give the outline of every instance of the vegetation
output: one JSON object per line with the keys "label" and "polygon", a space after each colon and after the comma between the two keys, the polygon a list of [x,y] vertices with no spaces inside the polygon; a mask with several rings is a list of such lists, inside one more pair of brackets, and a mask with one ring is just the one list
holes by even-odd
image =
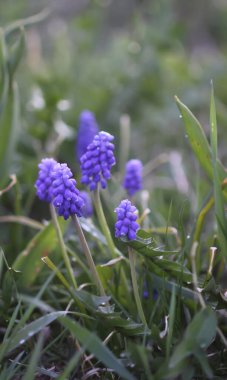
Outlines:
{"label": "vegetation", "polygon": [[[100,24],[104,2],[95,3],[68,24],[44,11],[34,16],[2,25],[1,31],[0,56],[1,70],[0,93],[0,285],[0,380],[65,379],[224,379],[227,375],[226,272],[227,250],[227,224],[225,212],[227,197],[227,185],[224,148],[225,130],[217,127],[217,118],[221,126],[226,122],[225,66],[227,58],[222,47],[224,25],[221,17],[219,28],[214,29],[213,18],[207,28],[219,42],[218,59],[206,51],[197,56],[182,47],[187,42],[173,7],[176,2],[163,2],[164,10],[156,5],[148,8],[148,19],[144,23],[143,7],[136,9],[130,25],[100,44]],[[114,136],[116,165],[112,168],[106,189],[95,188],[91,193],[94,211],[92,217],[57,217],[56,203],[42,202],[36,195],[35,184],[41,159],[51,157],[71,168],[79,190],[87,189],[81,182],[81,170],[75,150],[79,114],[85,109],[93,111],[101,128]],[[126,162],[130,159],[143,167],[143,182],[130,196],[122,185]],[[127,236],[121,224],[115,227],[116,218],[121,219],[122,200],[128,199],[137,207],[138,217],[135,223],[133,207],[130,216],[134,231]],[[227,8],[221,6],[214,9],[218,15]]]}

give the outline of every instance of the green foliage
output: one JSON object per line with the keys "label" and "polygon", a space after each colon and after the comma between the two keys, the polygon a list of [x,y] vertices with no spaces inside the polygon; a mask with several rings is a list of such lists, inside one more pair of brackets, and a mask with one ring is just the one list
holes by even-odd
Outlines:
{"label": "green foliage", "polygon": [[[0,222],[1,230],[0,279],[0,380],[21,379],[26,380],[44,376],[61,379],[179,379],[226,379],[226,288],[226,206],[225,129],[221,127],[227,123],[226,100],[226,52],[222,46],[227,29],[222,19],[227,7],[210,1],[221,24],[213,31],[212,14],[204,27],[214,40],[220,35],[218,60],[213,54],[191,52],[187,42],[187,26],[183,27],[185,14],[180,1],[155,1],[150,5],[140,1],[117,34],[114,20],[121,23],[117,8],[111,2],[95,1],[74,17],[56,19],[54,11],[50,19],[46,10],[32,17],[24,19],[24,1],[13,10],[20,20],[12,22],[7,6],[0,8],[5,19],[1,28],[0,55],[1,78],[0,85]],[[100,296],[98,288],[86,259],[81,241],[72,224],[57,218],[70,267],[68,269],[61,255],[62,248],[47,205],[36,199],[34,185],[37,175],[37,165],[41,158],[52,155],[60,162],[67,162],[74,172],[80,189],[80,170],[75,158],[75,141],[78,115],[84,109],[90,109],[95,113],[101,129],[109,131],[115,136],[117,165],[107,189],[101,195],[107,231],[111,233],[107,239],[104,227],[101,232],[97,213],[90,219],[80,218],[80,222],[105,294]],[[144,161],[144,192],[137,195],[132,200],[139,210],[138,222],[142,225],[134,241],[114,239],[114,210],[121,200],[127,197],[122,188],[122,169],[119,164],[119,153],[130,145],[130,156]],[[131,141],[121,141],[120,118],[125,114],[130,116]],[[212,84],[210,104],[210,127],[208,131],[208,87],[211,76],[215,84],[215,98]],[[132,269],[128,247],[131,249],[135,263],[135,274]],[[17,179],[7,186],[9,176],[15,173]],[[70,271],[77,281],[69,282],[67,277]],[[107,28],[108,14],[113,24]],[[193,18],[193,6],[189,18]],[[108,255],[112,248],[113,258]],[[195,12],[201,9],[196,5]]]}

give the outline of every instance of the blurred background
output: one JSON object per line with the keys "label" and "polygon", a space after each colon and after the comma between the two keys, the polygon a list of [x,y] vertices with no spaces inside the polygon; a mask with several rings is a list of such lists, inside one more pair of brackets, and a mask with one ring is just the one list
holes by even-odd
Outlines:
{"label": "blurred background", "polygon": [[[33,17],[25,28],[25,39],[19,64],[13,78],[18,84],[19,111],[16,118],[14,145],[6,165],[5,174],[17,173],[19,190],[18,195],[24,210],[16,210],[25,214],[34,213],[34,182],[37,176],[37,164],[42,157],[54,155],[62,162],[67,162],[77,174],[78,166],[75,159],[75,142],[79,114],[84,108],[94,112],[101,129],[106,130],[115,135],[117,151],[119,148],[120,120],[131,121],[131,134],[130,158],[140,158],[144,163],[165,160],[173,162],[171,175],[166,176],[166,171],[172,168],[164,168],[159,176],[146,179],[146,184],[151,188],[169,188],[175,191],[171,184],[174,178],[177,190],[191,197],[194,190],[190,192],[190,186],[194,186],[195,178],[199,179],[200,173],[193,160],[189,160],[191,150],[174,99],[175,94],[195,113],[209,136],[209,112],[210,80],[213,79],[217,106],[220,150],[219,155],[225,164],[227,157],[226,145],[227,107],[227,2],[222,0],[53,0],[44,1],[26,0],[0,0],[0,24],[2,28],[10,28],[17,20]],[[6,195],[1,213],[5,214],[13,211],[12,200],[13,195]],[[18,37],[18,30],[9,36],[9,51]],[[168,193],[166,203],[175,195]],[[196,169],[192,178],[192,167]]]}
{"label": "blurred background", "polygon": [[60,122],[65,123],[66,142],[61,148],[61,153],[64,159],[74,160],[74,156],[65,158],[69,151],[66,145],[74,140],[79,112],[84,109],[90,109],[95,113],[101,128],[110,131],[118,137],[120,116],[127,113],[131,118],[132,132],[132,153],[146,162],[164,150],[185,144],[183,130],[174,101],[174,95],[177,94],[183,102],[189,106],[204,125],[208,124],[210,80],[213,79],[218,103],[219,131],[225,128],[227,117],[226,101],[227,97],[226,63],[227,4],[225,0],[140,0],[55,0],[43,1],[21,0],[0,1],[0,20],[3,27],[16,20],[34,15],[44,10],[49,10],[49,15],[40,22],[26,28],[26,49],[17,72],[22,110],[23,123],[22,130],[30,140],[32,149],[40,149],[39,145],[46,141],[48,135],[60,128]]}

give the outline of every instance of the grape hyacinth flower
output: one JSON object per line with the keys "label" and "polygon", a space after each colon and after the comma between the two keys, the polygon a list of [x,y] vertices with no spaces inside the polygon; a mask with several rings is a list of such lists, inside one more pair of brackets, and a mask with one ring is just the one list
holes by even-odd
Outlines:
{"label": "grape hyacinth flower", "polygon": [[131,159],[126,163],[125,170],[125,175],[123,181],[123,186],[126,190],[129,195],[129,196],[133,196],[136,192],[142,189],[142,170],[143,166],[141,161],[137,159]]}
{"label": "grape hyacinth flower", "polygon": [[112,166],[116,163],[113,151],[114,151],[114,145],[110,142],[115,138],[110,134],[101,130],[94,138],[91,144],[88,145],[86,153],[80,158],[82,174],[81,183],[89,186],[91,191],[95,191],[99,182],[100,182],[102,188],[106,188],[107,184],[107,180],[111,177],[110,171]]}
{"label": "grape hyacinth flower", "polygon": [[76,154],[78,161],[80,161],[80,157],[85,153],[88,145],[92,142],[95,135],[99,132],[99,128],[95,118],[94,114],[88,110],[85,110],[81,112],[79,119],[79,126],[77,135],[76,148]]}
{"label": "grape hyacinth flower", "polygon": [[91,217],[93,213],[93,209],[92,202],[90,195],[85,191],[81,191],[80,194],[84,201],[84,206],[82,211],[83,213],[83,217],[87,218]]}
{"label": "grape hyacinth flower", "polygon": [[40,164],[38,165],[39,169],[38,178],[35,184],[36,189],[36,193],[40,200],[45,201],[49,203],[52,201],[52,183],[51,174],[53,170],[54,166],[58,163],[52,158],[46,158],[41,160]]}
{"label": "grape hyacinth flower", "polygon": [[76,187],[76,180],[72,178],[72,172],[65,163],[62,164],[58,163],[54,167],[51,176],[52,180],[52,184],[53,204],[57,210],[59,216],[63,216],[65,220],[69,218],[69,216],[76,215],[80,217],[83,213],[84,201],[80,194],[80,191]]}
{"label": "grape hyacinth flower", "polygon": [[132,240],[136,239],[136,233],[139,228],[139,224],[136,222],[138,210],[132,204],[129,200],[125,199],[127,200],[123,200],[115,210],[117,214],[117,221],[115,225],[115,237],[119,238],[120,237],[127,237],[128,240]]}

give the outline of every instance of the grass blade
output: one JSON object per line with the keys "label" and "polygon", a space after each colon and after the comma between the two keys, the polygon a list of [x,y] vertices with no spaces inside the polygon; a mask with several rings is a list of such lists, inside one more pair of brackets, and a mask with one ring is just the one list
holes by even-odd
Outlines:
{"label": "grass blade", "polygon": [[[34,335],[40,331],[45,327],[58,318],[62,316],[67,312],[63,311],[57,311],[59,312],[54,312],[39,318],[24,327],[15,334],[7,339],[4,343],[4,344],[8,346],[6,347],[5,354],[16,348],[18,346],[25,343],[30,337]],[[0,350],[3,346],[3,344],[0,344]]]}
{"label": "grass blade", "polygon": [[176,299],[176,288],[177,287],[173,286],[169,311],[169,328],[167,337],[166,348],[166,355],[168,359],[170,354],[171,349],[171,345],[173,333],[174,327],[175,317]]}
{"label": "grass blade", "polygon": [[[176,102],[183,119],[187,135],[192,149],[195,155],[201,166],[211,181],[213,178],[213,172],[211,158],[212,157],[211,153],[211,149],[208,142],[203,129],[200,123],[188,108],[180,101],[178,97],[175,97]],[[221,181],[226,177],[226,173],[224,168],[222,164],[217,159],[217,168]]]}
{"label": "grass blade", "polygon": [[111,351],[107,347],[103,345],[102,341],[95,335],[75,321],[73,321],[69,318],[63,316],[60,320],[64,327],[68,329],[75,338],[79,340],[82,345],[87,344],[88,340],[90,340],[89,345],[89,351],[97,357],[104,364],[109,368],[113,369],[122,379],[131,380],[135,380],[134,376],[130,374],[130,373],[121,363]]}
{"label": "grass blade", "polygon": [[220,243],[222,253],[227,261],[227,239],[226,220],[224,210],[224,201],[221,186],[221,181],[218,170],[217,151],[217,129],[216,110],[214,96],[214,92],[213,85],[211,82],[211,87],[210,110],[210,134],[212,155],[213,177],[214,194],[215,206],[215,213],[217,221],[218,229],[218,236]]}
{"label": "grass blade", "polygon": [[[46,256],[58,247],[58,243],[54,227],[51,223],[46,226],[38,233],[34,237],[28,244],[24,251],[21,252],[13,264],[13,268],[22,272],[21,276],[17,283],[21,287],[27,287],[31,285],[35,281],[37,276],[43,267],[41,257]],[[60,226],[64,228],[65,224],[62,220]]]}
{"label": "grass blade", "polygon": [[34,350],[29,361],[29,364],[26,372],[22,379],[23,380],[31,380],[35,379],[36,374],[36,370],[40,356],[41,356],[42,349],[44,341],[44,336],[45,335],[41,334],[40,335]]}

